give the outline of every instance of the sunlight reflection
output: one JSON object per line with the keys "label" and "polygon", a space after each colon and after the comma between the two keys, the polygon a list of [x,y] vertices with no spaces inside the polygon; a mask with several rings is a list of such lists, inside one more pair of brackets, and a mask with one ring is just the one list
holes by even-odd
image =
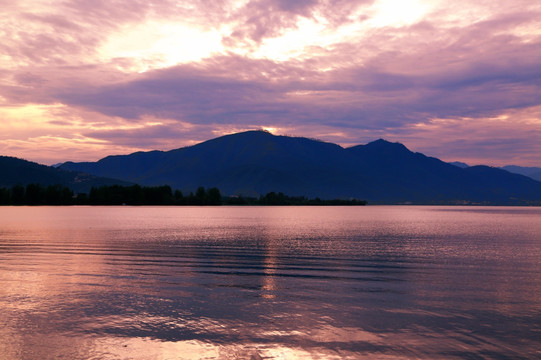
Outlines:
{"label": "sunlight reflection", "polygon": [[105,338],[96,340],[94,353],[97,355],[102,354],[106,354],[112,358],[121,358],[154,359],[158,360],[165,359],[265,359],[312,359],[314,355],[325,356],[325,358],[338,359],[339,357],[335,355],[333,356],[324,352],[320,354],[314,353],[298,348],[282,346],[275,344],[254,343],[236,344],[215,344],[203,341],[191,340],[172,342],[166,342],[153,340],[149,338]]}
{"label": "sunlight reflection", "polygon": [[278,246],[272,236],[266,237],[265,246],[264,269],[265,277],[264,275],[262,279],[263,283],[262,290],[262,297],[268,299],[274,299],[276,296],[275,292],[276,290],[276,280],[275,276],[277,264],[277,260],[275,248]]}

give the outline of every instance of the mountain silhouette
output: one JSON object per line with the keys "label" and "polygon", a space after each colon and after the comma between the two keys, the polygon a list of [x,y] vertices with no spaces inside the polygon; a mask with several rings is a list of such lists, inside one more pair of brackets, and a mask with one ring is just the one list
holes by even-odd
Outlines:
{"label": "mountain silhouette", "polygon": [[449,162],[449,164],[462,168],[466,168],[470,166],[469,165],[463,162],[455,161],[453,162]]}
{"label": "mountain silhouette", "polygon": [[[533,179],[537,181],[541,181],[541,168],[537,167],[525,167],[513,165],[507,165],[498,168],[507,171],[511,173],[520,174],[528,177]],[[453,162],[448,163],[462,168],[470,167],[465,163],[457,161]]]}
{"label": "mountain silhouette", "polygon": [[456,203],[524,204],[541,201],[541,183],[527,177],[495,168],[480,166],[461,168],[422,154],[412,152],[400,143],[392,143],[381,139],[368,144],[345,148],[335,144],[299,137],[276,136],[264,131],[249,131],[216,138],[193,146],[167,151],[138,152],[129,155],[109,156],[98,161],[78,163],[68,162],[61,165],[60,169],[89,173],[93,175],[153,186],[166,184],[183,191],[194,191],[198,186],[217,187],[226,195],[244,195],[253,196],[273,191],[278,191],[291,195],[326,198],[354,198],[367,200],[371,203],[410,203],[423,204]]}
{"label": "mountain silhouette", "polygon": [[500,168],[501,169],[514,173],[520,174],[531,178],[538,181],[541,181],[541,168],[537,167],[524,167],[513,165],[507,165]]}
{"label": "mountain silhouette", "polygon": [[14,157],[0,156],[0,187],[11,187],[17,185],[39,184],[44,186],[51,185],[60,185],[68,187],[77,192],[88,192],[92,186],[113,185],[113,184],[124,185],[130,184],[128,182],[111,179],[103,178],[85,173],[64,170],[20,159]]}

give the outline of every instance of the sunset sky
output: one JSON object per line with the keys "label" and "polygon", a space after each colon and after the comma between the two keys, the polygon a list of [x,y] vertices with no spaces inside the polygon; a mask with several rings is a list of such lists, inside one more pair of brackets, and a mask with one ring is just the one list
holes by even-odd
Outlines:
{"label": "sunset sky", "polygon": [[0,0],[0,155],[14,156],[46,164],[67,161],[93,161],[110,154],[124,154],[142,150],[167,150],[193,144],[225,134],[262,127],[274,133],[317,138],[347,146],[362,144],[380,138],[401,142],[411,149],[449,161],[460,160],[471,164],[541,166],[541,1],[535,0],[322,0],[199,1],[114,0]]}

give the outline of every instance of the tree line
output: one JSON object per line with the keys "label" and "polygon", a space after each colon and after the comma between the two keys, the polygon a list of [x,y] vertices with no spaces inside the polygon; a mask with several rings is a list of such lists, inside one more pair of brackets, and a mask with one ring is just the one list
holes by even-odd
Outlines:
{"label": "tree line", "polygon": [[114,185],[110,186],[92,187],[89,193],[83,193],[75,194],[70,188],[60,185],[42,186],[38,184],[28,184],[27,186],[17,185],[10,188],[0,188],[0,205],[222,205],[222,198],[220,192],[217,188],[206,189],[202,187],[198,188],[195,193],[191,192],[185,196],[180,190],[173,191],[168,185],[154,187],[137,185],[127,186]]}
{"label": "tree line", "polygon": [[61,185],[52,185],[45,187],[38,184],[28,184],[26,187],[22,185],[16,185],[10,188],[0,188],[0,205],[72,205],[74,198],[74,194],[72,190]]}
{"label": "tree line", "polygon": [[282,193],[283,192],[270,192],[265,195],[262,195],[258,197],[253,197],[233,196],[224,198],[224,205],[251,205],[274,206],[272,205],[287,206],[291,205],[298,206],[334,206],[338,205],[343,206],[359,206],[368,204],[365,200],[351,199],[337,199],[323,200],[318,197],[311,199],[304,196],[289,196]]}
{"label": "tree line", "polygon": [[108,186],[92,187],[89,193],[81,193],[75,194],[70,188],[60,185],[43,186],[38,184],[29,184],[25,186],[21,185],[16,185],[10,188],[0,188],[0,205],[263,205],[310,205],[314,206],[323,205],[366,205],[365,201],[355,199],[345,200],[341,199],[323,200],[319,198],[311,199],[301,196],[289,196],[279,193],[272,192],[256,197],[231,196],[223,197],[217,187],[207,189],[201,186],[196,191],[185,195],[179,190],[173,191],[171,187],[167,185],[154,187],[137,185],[127,186],[116,185]]}

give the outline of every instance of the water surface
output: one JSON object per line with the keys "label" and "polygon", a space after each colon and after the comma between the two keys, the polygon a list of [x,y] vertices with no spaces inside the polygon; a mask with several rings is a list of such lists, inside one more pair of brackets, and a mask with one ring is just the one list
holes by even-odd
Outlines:
{"label": "water surface", "polygon": [[497,359],[541,358],[541,208],[483,207],[366,207],[0,207],[0,359],[166,359],[233,358],[260,359],[321,358],[432,359],[436,358]]}

